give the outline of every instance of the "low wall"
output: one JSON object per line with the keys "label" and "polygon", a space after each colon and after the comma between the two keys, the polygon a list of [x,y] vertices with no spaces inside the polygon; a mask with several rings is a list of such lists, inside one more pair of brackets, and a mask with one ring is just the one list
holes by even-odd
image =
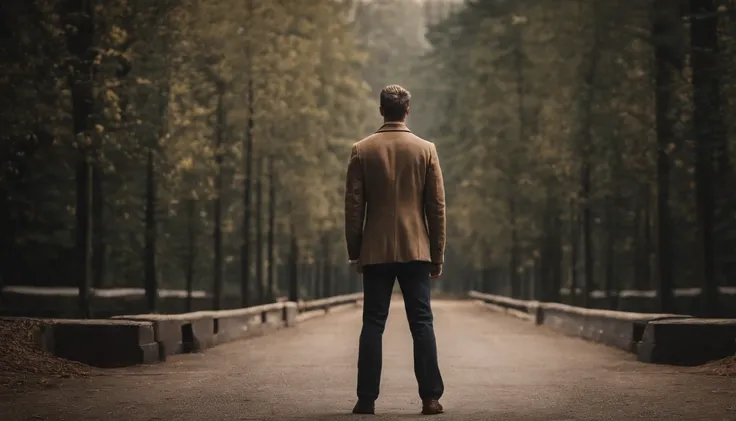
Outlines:
{"label": "low wall", "polygon": [[542,314],[540,310],[540,302],[534,301],[520,300],[497,295],[480,293],[475,291],[471,291],[467,294],[472,298],[482,301],[490,308],[496,311],[519,318],[535,322],[537,324],[541,324],[541,320]]}
{"label": "low wall", "polygon": [[[627,312],[648,313],[653,313],[657,312],[658,303],[656,297],[656,291],[623,290],[618,293],[617,301],[618,306],[615,310]],[[695,316],[702,316],[703,302],[704,298],[700,288],[678,288],[673,291],[673,312],[680,314],[689,314]],[[719,307],[722,317],[731,318],[736,318],[736,287],[719,287]],[[590,303],[590,308],[599,309],[609,309],[610,300],[605,291],[596,290],[591,292]],[[575,304],[568,289],[561,289],[561,303],[571,305],[580,304],[582,291],[578,290]]]}
{"label": "low wall", "polygon": [[156,341],[153,324],[145,321],[111,320],[85,320],[43,319],[34,332],[35,341],[39,347],[59,357],[97,367],[109,368],[152,363],[158,360],[159,354],[159,347]]}
{"label": "low wall", "polygon": [[326,298],[306,301],[300,301],[298,304],[298,309],[300,313],[318,310],[328,311],[335,308],[336,306],[356,304],[360,302],[363,298],[363,293],[355,293],[353,294],[349,294]]}
{"label": "low wall", "polygon": [[300,312],[313,315],[324,314],[342,307],[355,306],[362,298],[362,294],[352,294],[299,303],[282,302],[246,308],[214,311],[200,311],[172,315],[160,314],[140,314],[115,316],[110,319],[76,320],[42,319],[36,335],[37,343],[44,349],[57,356],[98,367],[119,367],[164,361],[170,356],[184,353],[199,352],[225,342],[266,334],[282,328],[294,327],[298,324]]}
{"label": "low wall", "polygon": [[637,355],[638,360],[643,362],[660,363],[675,365],[696,365],[723,358],[727,356],[736,355],[736,319],[682,319],[680,320],[671,320],[655,321],[647,324],[644,330],[642,339],[639,345]]}
{"label": "low wall", "polygon": [[164,361],[169,356],[189,352],[198,352],[214,346],[213,317],[199,313],[186,313],[177,315],[143,314],[124,316],[115,316],[112,320],[124,320],[151,323],[154,333],[154,339],[158,346],[158,359]]}
{"label": "low wall", "polygon": [[[78,289],[67,287],[39,287],[5,286],[2,291],[2,301],[3,315],[19,317],[50,318],[73,318],[78,317]],[[145,290],[138,288],[95,289],[90,291],[90,304],[94,318],[103,319],[119,315],[140,314],[148,312]],[[161,314],[180,314],[186,311],[187,296],[186,291],[178,290],[158,290],[157,312]],[[211,310],[213,302],[212,297],[204,291],[193,291],[191,311]],[[239,296],[225,295],[222,308],[229,309],[239,308],[241,304]]]}
{"label": "low wall", "polygon": [[540,307],[542,324],[571,335],[573,335],[631,352],[635,352],[640,341],[646,324],[653,321],[677,318],[687,318],[691,316],[671,314],[639,313],[592,309],[577,307],[555,303],[542,303]]}
{"label": "low wall", "polygon": [[542,303],[535,301],[517,300],[495,295],[472,292],[468,293],[470,297],[480,301],[493,310],[523,318],[567,334],[579,337],[631,352],[636,353],[640,361],[673,364],[697,364],[730,356],[736,354],[736,319],[698,319],[687,315],[671,314],[643,313],[590,309],[555,303]]}

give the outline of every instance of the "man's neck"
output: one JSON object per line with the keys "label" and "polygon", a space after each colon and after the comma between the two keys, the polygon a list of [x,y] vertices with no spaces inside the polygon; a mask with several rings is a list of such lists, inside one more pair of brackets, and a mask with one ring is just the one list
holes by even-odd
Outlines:
{"label": "man's neck", "polygon": [[387,124],[406,124],[406,122],[405,120],[397,121],[390,121],[384,120],[384,125]]}

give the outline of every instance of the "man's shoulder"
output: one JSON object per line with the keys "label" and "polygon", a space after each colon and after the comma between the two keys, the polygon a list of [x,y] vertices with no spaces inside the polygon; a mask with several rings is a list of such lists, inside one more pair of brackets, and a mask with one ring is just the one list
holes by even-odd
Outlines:
{"label": "man's shoulder", "polygon": [[432,142],[424,139],[411,132],[403,132],[399,134],[395,133],[378,132],[370,135],[354,143],[353,148],[359,149],[368,148],[382,144],[386,139],[386,137],[390,136],[394,139],[404,142],[410,143],[420,147],[423,149],[429,149],[435,144]]}
{"label": "man's shoulder", "polygon": [[373,133],[354,143],[353,146],[355,148],[359,148],[364,145],[371,142],[371,139],[375,138],[379,133]]}

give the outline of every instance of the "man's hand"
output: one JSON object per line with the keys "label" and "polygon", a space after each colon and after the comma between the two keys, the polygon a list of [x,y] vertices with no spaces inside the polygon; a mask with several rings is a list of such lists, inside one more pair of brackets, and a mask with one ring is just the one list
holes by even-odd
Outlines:
{"label": "man's hand", "polygon": [[441,263],[439,264],[433,264],[433,267],[430,272],[430,279],[435,279],[439,277],[442,273],[442,269],[443,265]]}
{"label": "man's hand", "polygon": [[362,267],[359,263],[359,260],[357,259],[355,260],[349,260],[349,265],[350,265],[355,268],[355,269],[358,274],[362,274]]}

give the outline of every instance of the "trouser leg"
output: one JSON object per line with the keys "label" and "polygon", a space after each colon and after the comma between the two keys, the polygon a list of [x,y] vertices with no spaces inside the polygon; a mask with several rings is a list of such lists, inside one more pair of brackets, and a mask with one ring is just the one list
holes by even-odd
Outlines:
{"label": "trouser leg", "polygon": [[433,324],[433,315],[430,302],[431,282],[429,278],[430,266],[416,261],[416,263],[404,263],[398,273],[398,278],[404,299],[406,313],[413,340],[414,356],[414,369],[419,389],[420,399],[440,399],[444,391],[444,386],[439,367],[436,340]]}
{"label": "trouser leg", "polygon": [[388,314],[395,277],[391,265],[371,265],[363,268],[363,288],[364,292],[363,305],[363,325],[360,337],[359,347],[357,393],[359,400],[375,401],[379,395],[382,364],[382,339]]}

